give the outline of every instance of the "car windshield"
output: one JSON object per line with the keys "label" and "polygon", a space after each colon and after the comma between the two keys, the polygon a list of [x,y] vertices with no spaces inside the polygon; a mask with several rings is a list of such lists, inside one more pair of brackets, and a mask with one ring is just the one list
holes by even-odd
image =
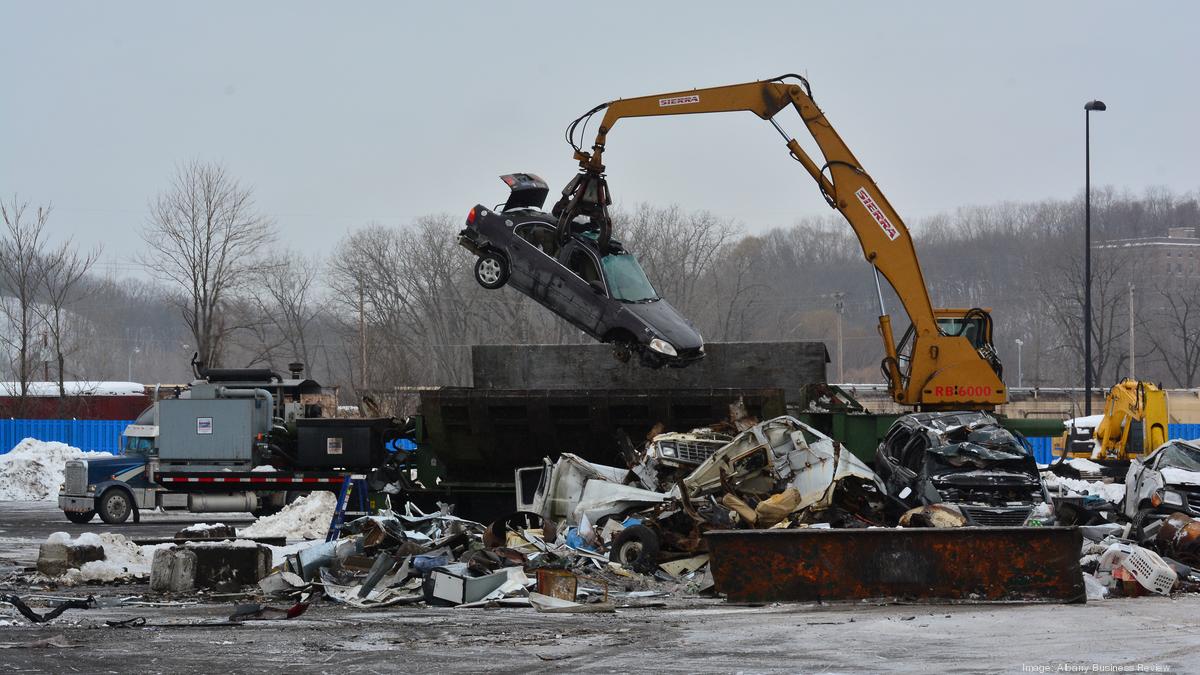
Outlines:
{"label": "car windshield", "polygon": [[1158,464],[1158,468],[1173,467],[1190,471],[1200,471],[1200,449],[1184,443],[1173,443],[1162,450],[1162,458]]}
{"label": "car windshield", "polygon": [[633,254],[624,253],[620,254],[607,255],[602,258],[602,264],[611,295],[615,299],[627,302],[639,302],[656,300],[658,296]]}

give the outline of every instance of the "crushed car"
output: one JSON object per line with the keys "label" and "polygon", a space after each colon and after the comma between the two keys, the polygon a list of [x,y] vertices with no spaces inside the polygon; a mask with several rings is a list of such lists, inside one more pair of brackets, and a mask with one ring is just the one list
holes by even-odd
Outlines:
{"label": "crushed car", "polygon": [[495,210],[478,204],[470,210],[458,242],[477,256],[474,272],[476,281],[489,291],[510,285],[598,341],[614,344],[616,356],[626,362],[636,353],[641,363],[650,367],[684,367],[705,357],[704,342],[694,326],[656,292],[633,253],[626,251],[622,243],[585,225],[570,223],[568,228],[560,228],[556,217],[541,210],[549,190],[545,182],[534,174],[520,173],[501,176],[511,190],[507,202]]}
{"label": "crushed car", "polygon": [[1050,516],[1050,500],[1031,449],[1022,437],[1002,427],[996,419],[985,412],[911,413],[897,418],[876,451],[875,471],[885,483],[888,494],[909,509],[901,518],[900,525],[953,526],[1014,526],[1046,524]]}
{"label": "crushed car", "polygon": [[[624,469],[591,463],[566,453],[555,461],[545,458],[543,466],[517,469],[517,508],[543,517],[548,541],[553,541],[551,532],[559,531],[598,552],[607,552],[611,561],[640,572],[649,572],[665,562],[693,559],[707,551],[703,533],[716,529],[797,526],[867,527],[885,523],[885,485],[865,463],[831,438],[792,417],[784,415],[753,426],[724,443],[684,477],[662,490],[645,489],[638,467]],[[703,430],[691,434],[654,436],[666,443],[693,442]],[[526,474],[540,472],[536,480]]]}
{"label": "crushed car", "polygon": [[1163,520],[1173,513],[1181,513],[1194,518],[1200,516],[1200,441],[1170,440],[1148,455],[1131,461],[1125,481],[1124,515],[1132,521],[1135,537],[1140,540],[1149,526]]}

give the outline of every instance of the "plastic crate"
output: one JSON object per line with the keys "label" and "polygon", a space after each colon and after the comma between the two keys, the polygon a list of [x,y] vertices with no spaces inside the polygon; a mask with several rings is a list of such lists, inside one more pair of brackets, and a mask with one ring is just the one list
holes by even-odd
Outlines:
{"label": "plastic crate", "polygon": [[1156,552],[1140,547],[1135,546],[1122,565],[1130,571],[1138,582],[1149,590],[1165,595],[1169,594],[1177,579],[1176,573]]}

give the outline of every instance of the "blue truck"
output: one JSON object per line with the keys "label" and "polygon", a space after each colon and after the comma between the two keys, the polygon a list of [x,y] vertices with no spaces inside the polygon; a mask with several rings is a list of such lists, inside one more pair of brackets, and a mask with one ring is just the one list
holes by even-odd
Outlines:
{"label": "blue truck", "polygon": [[208,369],[194,361],[197,379],[175,398],[158,398],[125,431],[122,453],[114,458],[70,460],[66,465],[58,503],[71,522],[88,523],[98,514],[105,523],[115,524],[139,518],[141,510],[162,508],[202,512],[248,512],[261,516],[277,511],[300,494],[315,490],[337,491],[348,474],[367,474],[373,489],[403,482],[408,477],[412,430],[406,421],[389,418],[339,418],[322,416],[336,407],[336,395],[330,397],[328,389],[302,377],[302,367],[295,363],[289,379],[265,369]]}

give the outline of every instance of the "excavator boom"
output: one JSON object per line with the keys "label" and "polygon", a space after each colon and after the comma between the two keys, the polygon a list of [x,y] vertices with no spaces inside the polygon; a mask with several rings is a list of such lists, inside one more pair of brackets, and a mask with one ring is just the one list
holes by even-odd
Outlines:
{"label": "excavator boom", "polygon": [[[581,171],[568,185],[553,210],[563,231],[581,221],[598,227],[605,242],[612,231],[607,209],[610,202],[603,161],[608,135],[621,118],[745,111],[771,122],[784,139],[790,154],[812,176],[829,205],[842,213],[858,237],[865,257],[878,275],[882,275],[894,289],[911,321],[910,331],[897,346],[880,288],[880,329],[885,345],[884,369],[894,400],[923,409],[990,409],[1007,401],[999,364],[991,345],[991,322],[985,310],[934,310],[909,231],[894,209],[813,100],[807,80],[797,75],[787,75],[769,80],[615,100],[592,109],[567,128]],[[789,105],[796,111],[821,152],[821,162],[814,160],[773,118]],[[603,109],[604,115],[589,152],[574,141],[576,128]]]}

